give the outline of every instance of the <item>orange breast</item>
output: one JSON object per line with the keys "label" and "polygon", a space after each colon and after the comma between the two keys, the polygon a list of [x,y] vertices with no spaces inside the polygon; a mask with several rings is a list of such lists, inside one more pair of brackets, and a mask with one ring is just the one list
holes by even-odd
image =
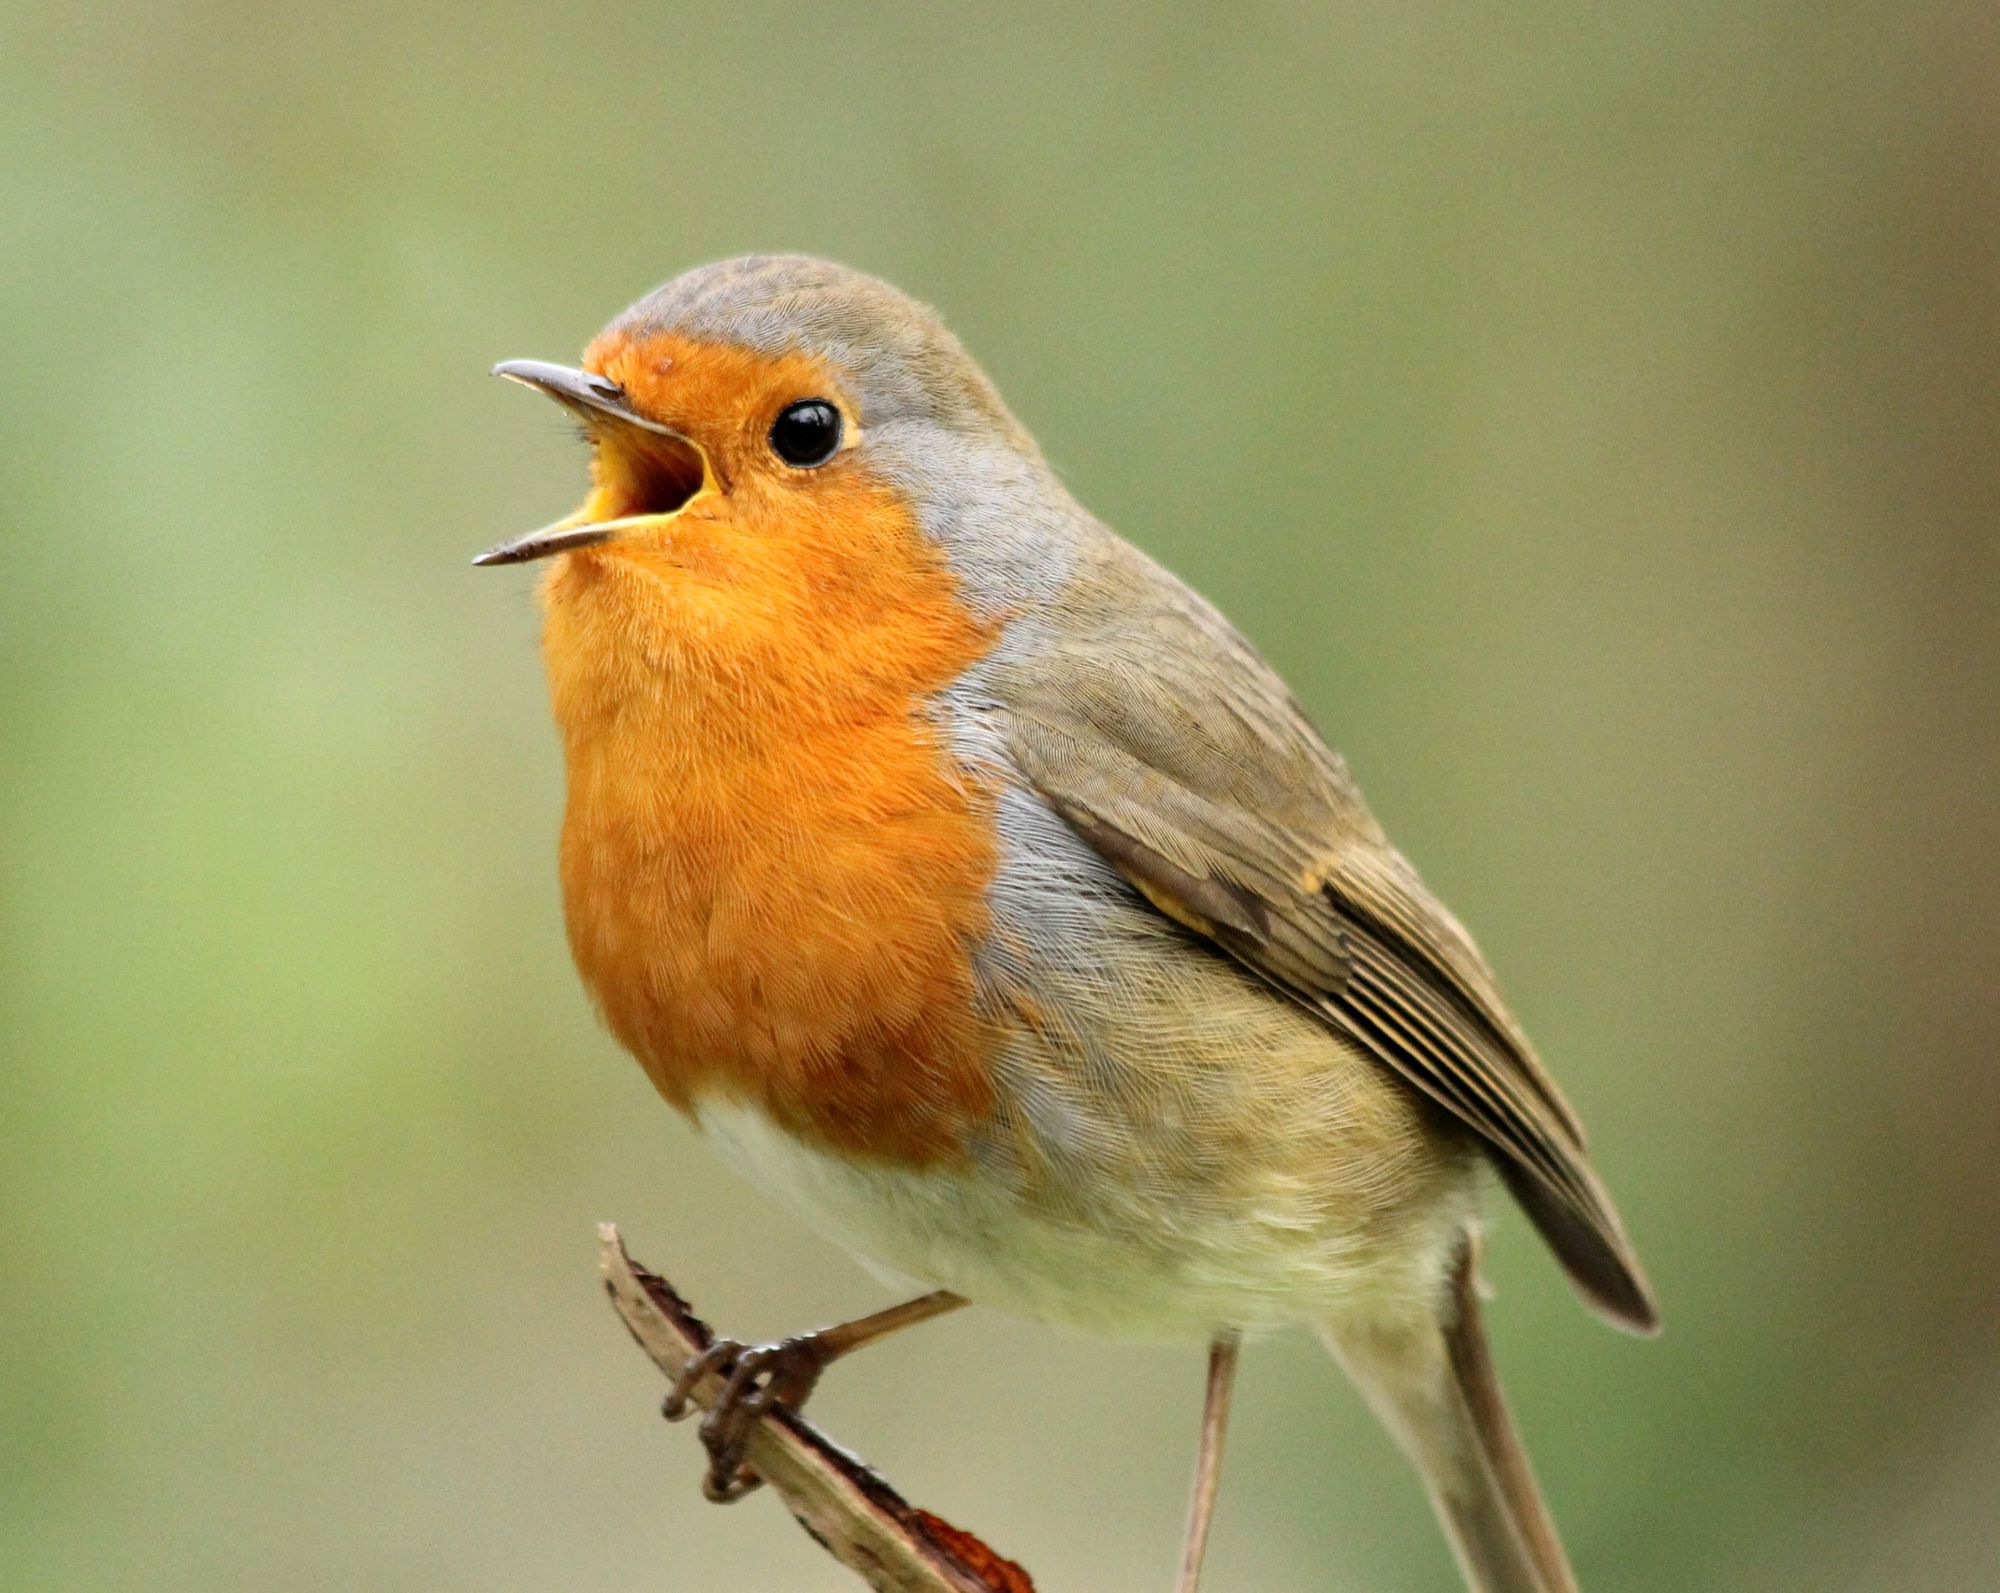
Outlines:
{"label": "orange breast", "polygon": [[985,650],[991,638],[960,604],[952,578],[895,494],[844,461],[814,487],[812,514],[748,488],[685,509],[661,539],[567,555],[546,583],[545,651],[570,774],[561,881],[576,964],[612,1029],[671,1102],[686,1110],[715,1095],[755,1104],[787,1130],[847,1154],[916,1166],[951,1157],[989,1103],[986,1035],[974,1012],[970,950],[986,927],[984,892],[996,865],[990,798],[979,780],[952,761],[926,701]]}

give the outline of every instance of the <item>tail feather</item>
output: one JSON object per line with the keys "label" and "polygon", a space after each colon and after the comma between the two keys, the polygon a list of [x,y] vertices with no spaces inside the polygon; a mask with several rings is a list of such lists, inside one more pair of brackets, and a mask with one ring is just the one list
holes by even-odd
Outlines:
{"label": "tail feather", "polygon": [[1453,1274],[1441,1321],[1412,1326],[1327,1324],[1321,1335],[1419,1470],[1473,1593],[1576,1593],[1575,1579],[1503,1399],[1487,1348],[1475,1291],[1477,1240],[1468,1233]]}

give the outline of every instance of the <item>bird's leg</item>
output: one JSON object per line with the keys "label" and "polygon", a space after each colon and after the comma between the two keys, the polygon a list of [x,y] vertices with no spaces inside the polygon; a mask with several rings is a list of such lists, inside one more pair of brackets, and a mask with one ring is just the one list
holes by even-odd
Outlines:
{"label": "bird's leg", "polygon": [[968,1302],[950,1291],[937,1291],[870,1315],[761,1346],[749,1346],[719,1337],[680,1370],[662,1404],[662,1415],[674,1422],[689,1414],[689,1394],[706,1376],[721,1375],[724,1389],[709,1407],[698,1431],[712,1462],[703,1484],[704,1495],[716,1503],[731,1503],[752,1491],[762,1480],[740,1463],[750,1428],[777,1403],[799,1411],[828,1366],[836,1360],[904,1328],[951,1311]]}
{"label": "bird's leg", "polygon": [[1203,1421],[1176,1593],[1196,1593],[1217,1492],[1234,1376],[1240,1341],[1235,1333],[1218,1336],[1210,1346]]}

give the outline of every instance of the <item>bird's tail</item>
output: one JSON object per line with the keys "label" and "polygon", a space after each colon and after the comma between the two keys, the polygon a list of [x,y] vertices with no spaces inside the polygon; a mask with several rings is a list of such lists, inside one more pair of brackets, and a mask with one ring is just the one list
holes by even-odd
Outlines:
{"label": "bird's tail", "polygon": [[1321,1335],[1419,1470],[1474,1593],[1576,1593],[1576,1582],[1504,1402],[1488,1352],[1476,1297],[1477,1239],[1468,1231],[1440,1320],[1409,1326],[1326,1324]]}

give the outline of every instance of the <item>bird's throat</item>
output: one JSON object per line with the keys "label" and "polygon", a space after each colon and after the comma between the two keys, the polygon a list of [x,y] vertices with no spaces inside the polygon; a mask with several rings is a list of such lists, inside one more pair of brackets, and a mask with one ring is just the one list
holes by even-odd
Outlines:
{"label": "bird's throat", "polygon": [[949,573],[893,498],[871,488],[867,500],[802,534],[710,521],[677,526],[670,569],[620,549],[566,558],[546,586],[545,649],[569,773],[561,862],[567,923],[577,966],[611,1027],[670,1101],[689,1110],[716,1096],[753,1104],[793,1134],[852,1155],[915,1165],[955,1156],[988,1103],[984,1028],[975,1010],[970,954],[986,927],[985,889],[996,867],[990,794],[936,733],[929,701],[988,648],[992,635],[964,609]]}

